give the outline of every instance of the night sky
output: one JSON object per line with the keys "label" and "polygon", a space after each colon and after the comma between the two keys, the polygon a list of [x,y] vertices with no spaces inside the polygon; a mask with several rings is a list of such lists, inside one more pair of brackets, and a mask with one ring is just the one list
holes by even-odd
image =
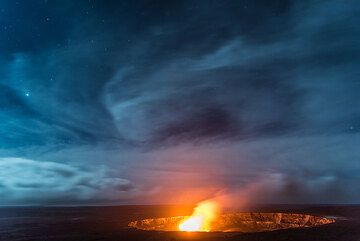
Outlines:
{"label": "night sky", "polygon": [[186,1],[152,0],[132,1],[16,0],[0,0],[0,205],[190,203],[219,196],[229,197],[237,203],[360,203],[360,5],[358,1],[321,1],[295,0],[291,1],[215,0]]}

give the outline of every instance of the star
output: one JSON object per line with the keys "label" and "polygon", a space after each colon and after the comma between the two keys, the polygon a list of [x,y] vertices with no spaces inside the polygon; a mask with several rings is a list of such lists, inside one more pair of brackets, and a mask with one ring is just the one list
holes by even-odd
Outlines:
{"label": "star", "polygon": [[31,95],[29,94],[31,93],[27,92],[26,91],[25,96],[29,97]]}

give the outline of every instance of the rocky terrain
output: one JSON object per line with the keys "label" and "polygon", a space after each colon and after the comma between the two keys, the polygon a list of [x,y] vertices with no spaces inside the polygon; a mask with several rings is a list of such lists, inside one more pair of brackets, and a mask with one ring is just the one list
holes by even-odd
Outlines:
{"label": "rocky terrain", "polygon": [[[273,205],[264,207],[258,207],[245,210],[229,210],[236,213],[243,211],[253,213],[244,216],[242,222],[250,218],[250,222],[253,226],[253,218],[266,220],[271,219],[276,223],[284,225],[293,216],[288,214],[304,214],[298,219],[297,226],[313,222],[310,216],[336,218],[336,221],[325,225],[306,226],[294,228],[290,228],[259,232],[215,232],[201,233],[146,231],[128,227],[129,223],[135,220],[153,219],[164,217],[174,217],[190,215],[194,207],[164,206],[128,206],[106,207],[12,207],[0,208],[0,241],[113,241],[182,241],[186,240],[209,241],[360,241],[360,205]],[[281,215],[265,214],[263,213],[282,213]],[[229,215],[229,221],[234,218]],[[316,219],[321,223],[323,219]],[[297,223],[292,220],[290,223]]]}
{"label": "rocky terrain", "polygon": [[[211,225],[211,231],[218,232],[257,232],[270,231],[280,229],[310,227],[327,224],[335,222],[334,218],[319,217],[305,214],[279,213],[235,213],[231,214],[224,214],[218,217]],[[178,231],[178,225],[188,216],[179,216],[177,217],[172,217],[151,219],[147,219],[130,222],[129,227],[145,230],[172,231]]]}

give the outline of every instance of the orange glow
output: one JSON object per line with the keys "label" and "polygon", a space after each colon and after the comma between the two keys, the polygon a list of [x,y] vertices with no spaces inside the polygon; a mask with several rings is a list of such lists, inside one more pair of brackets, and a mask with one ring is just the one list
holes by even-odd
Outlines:
{"label": "orange glow", "polygon": [[217,202],[213,201],[206,201],[199,203],[195,209],[194,210],[193,214],[178,225],[180,231],[184,231],[191,232],[195,231],[202,232],[209,232],[211,229],[211,224],[217,216],[219,207]]}

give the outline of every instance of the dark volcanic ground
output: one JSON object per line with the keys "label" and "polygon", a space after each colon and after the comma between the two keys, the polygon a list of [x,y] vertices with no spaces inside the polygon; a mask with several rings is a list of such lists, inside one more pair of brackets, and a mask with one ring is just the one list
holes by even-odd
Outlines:
{"label": "dark volcanic ground", "polygon": [[46,207],[0,208],[0,240],[9,241],[15,240],[20,241],[31,240],[42,241],[49,240],[53,241],[68,240],[76,241],[89,240],[123,240],[130,241],[135,240],[144,241],[149,240],[153,241],[198,240],[254,240],[258,241],[305,240],[314,241],[318,240],[355,241],[360,241],[360,205],[316,206],[300,206],[278,205],[252,209],[247,211],[278,212],[304,213],[323,216],[334,216],[341,217],[336,223],[312,228],[308,228],[281,230],[269,232],[241,234],[237,233],[192,233],[170,232],[140,231],[127,228],[127,224],[133,220],[148,218],[185,215],[190,215],[193,207],[165,206],[130,206],[108,207]]}

